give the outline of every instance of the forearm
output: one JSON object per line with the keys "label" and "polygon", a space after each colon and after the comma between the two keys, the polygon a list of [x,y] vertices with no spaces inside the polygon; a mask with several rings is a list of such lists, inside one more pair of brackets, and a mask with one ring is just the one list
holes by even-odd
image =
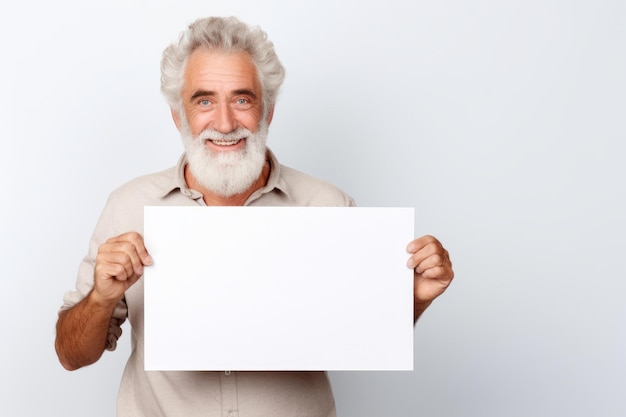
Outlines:
{"label": "forearm", "polygon": [[92,364],[100,358],[106,346],[109,324],[116,304],[99,300],[92,292],[87,297],[74,307],[61,313],[57,322],[55,348],[62,366],[68,370],[74,370]]}

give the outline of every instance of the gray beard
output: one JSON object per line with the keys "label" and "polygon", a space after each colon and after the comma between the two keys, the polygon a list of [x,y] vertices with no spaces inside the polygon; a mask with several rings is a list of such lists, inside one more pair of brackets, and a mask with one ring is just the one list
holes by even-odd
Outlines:
{"label": "gray beard", "polygon": [[[266,143],[268,132],[268,125],[263,119],[259,126],[257,132],[252,132],[244,128],[239,128],[232,132],[225,134],[207,128],[194,138],[184,117],[183,117],[180,131],[187,158],[189,168],[192,175],[199,184],[211,192],[224,197],[229,197],[247,191],[260,176],[266,160]],[[205,140],[209,139],[218,140],[232,140],[246,138],[245,148],[236,151],[212,152],[205,145]]]}

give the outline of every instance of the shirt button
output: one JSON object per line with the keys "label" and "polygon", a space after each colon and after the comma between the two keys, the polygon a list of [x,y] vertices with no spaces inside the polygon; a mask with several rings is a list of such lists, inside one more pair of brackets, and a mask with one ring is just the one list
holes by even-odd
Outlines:
{"label": "shirt button", "polygon": [[237,415],[237,411],[231,411],[233,410],[229,411],[228,410],[227,416],[230,417],[236,417]]}

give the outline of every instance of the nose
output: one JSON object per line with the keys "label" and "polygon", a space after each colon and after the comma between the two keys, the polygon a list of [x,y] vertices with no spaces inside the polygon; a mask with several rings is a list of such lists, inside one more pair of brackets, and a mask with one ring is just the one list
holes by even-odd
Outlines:
{"label": "nose", "polygon": [[222,133],[229,133],[235,130],[235,126],[236,122],[231,108],[226,104],[220,104],[215,110],[214,118],[213,123],[213,128],[218,131]]}

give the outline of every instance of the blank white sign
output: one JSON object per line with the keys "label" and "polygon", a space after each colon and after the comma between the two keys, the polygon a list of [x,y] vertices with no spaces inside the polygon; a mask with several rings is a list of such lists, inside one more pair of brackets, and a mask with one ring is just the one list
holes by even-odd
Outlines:
{"label": "blank white sign", "polygon": [[413,366],[413,275],[406,265],[408,257],[405,247],[413,238],[414,209],[410,208],[214,207],[145,207],[145,243],[155,262],[145,270],[145,370],[411,370]]}

